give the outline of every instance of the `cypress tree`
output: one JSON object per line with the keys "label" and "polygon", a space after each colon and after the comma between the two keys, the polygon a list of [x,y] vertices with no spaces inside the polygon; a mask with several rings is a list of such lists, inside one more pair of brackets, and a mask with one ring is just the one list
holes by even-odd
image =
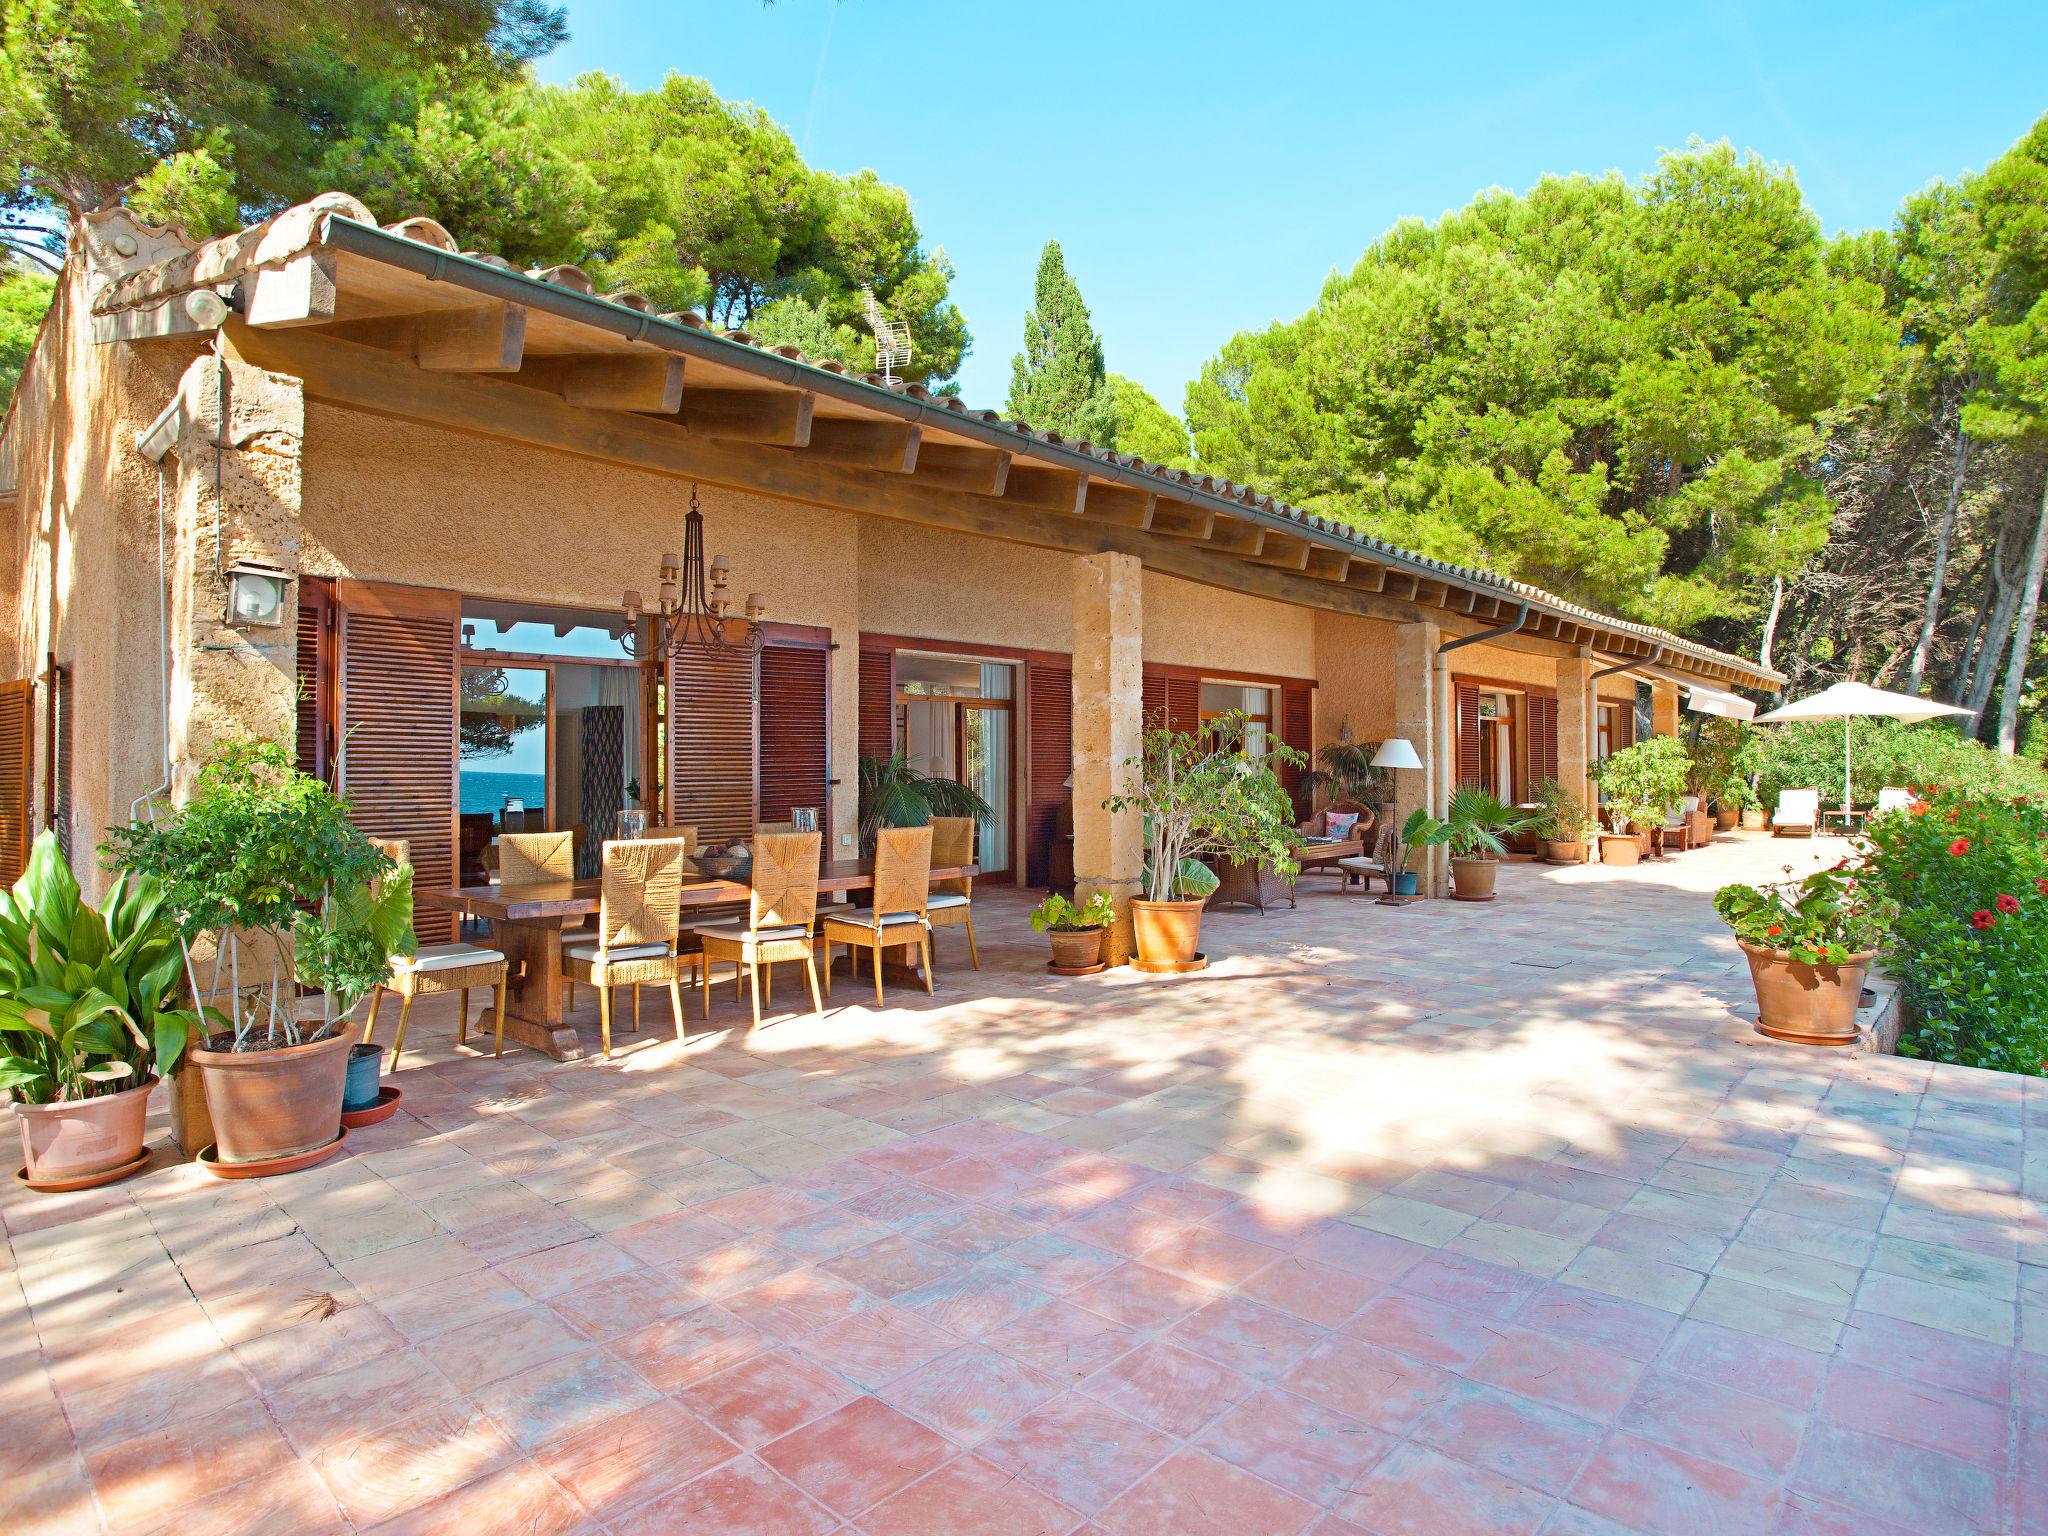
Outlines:
{"label": "cypress tree", "polygon": [[1101,341],[1093,329],[1084,300],[1066,269],[1058,242],[1047,241],[1037,269],[1034,307],[1025,317],[1025,350],[1014,358],[1012,381],[1006,405],[1008,413],[1036,428],[1107,447],[1115,446],[1118,421],[1114,395],[1107,378]]}

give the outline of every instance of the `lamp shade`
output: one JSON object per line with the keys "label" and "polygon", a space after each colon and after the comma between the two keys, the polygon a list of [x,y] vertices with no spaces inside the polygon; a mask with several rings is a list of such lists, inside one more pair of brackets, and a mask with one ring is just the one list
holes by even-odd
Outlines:
{"label": "lamp shade", "polygon": [[1396,737],[1384,740],[1372,759],[1372,766],[1378,768],[1404,770],[1422,770],[1425,765],[1408,739]]}

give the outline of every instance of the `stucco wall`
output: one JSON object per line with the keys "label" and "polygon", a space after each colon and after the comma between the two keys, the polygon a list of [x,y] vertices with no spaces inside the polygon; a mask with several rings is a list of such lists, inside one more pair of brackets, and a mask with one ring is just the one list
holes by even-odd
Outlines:
{"label": "stucco wall", "polygon": [[1205,668],[1225,676],[1245,674],[1306,678],[1316,676],[1316,611],[1147,571],[1144,583],[1144,654],[1147,662]]}
{"label": "stucco wall", "polygon": [[1315,746],[1336,740],[1348,728],[1352,741],[1381,741],[1394,732],[1396,709],[1395,635],[1398,627],[1393,622],[1327,612],[1313,613],[1314,675],[1320,680],[1315,699]]}

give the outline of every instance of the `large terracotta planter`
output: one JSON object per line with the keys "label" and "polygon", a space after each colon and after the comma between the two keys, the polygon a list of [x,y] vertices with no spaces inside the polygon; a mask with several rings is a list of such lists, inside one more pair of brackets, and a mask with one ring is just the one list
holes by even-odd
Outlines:
{"label": "large terracotta planter", "polygon": [[1078,970],[1096,966],[1101,960],[1105,930],[1099,926],[1073,929],[1047,929],[1047,937],[1051,945],[1053,965],[1063,970]]}
{"label": "large terracotta planter", "polygon": [[156,1081],[154,1076],[138,1086],[112,1094],[48,1104],[15,1104],[28,1181],[35,1184],[52,1184],[85,1179],[136,1161],[141,1156],[148,1097]]}
{"label": "large terracotta planter", "polygon": [[1602,863],[1611,866],[1631,866],[1640,863],[1644,851],[1635,835],[1609,833],[1600,835],[1599,844]]}
{"label": "large terracotta planter", "polygon": [[1131,903],[1137,956],[1142,961],[1185,964],[1193,961],[1198,953],[1203,901],[1163,901],[1135,900]]}
{"label": "large terracotta planter", "polygon": [[1856,1014],[1872,951],[1856,955],[1839,965],[1813,965],[1795,960],[1787,953],[1741,943],[1752,973],[1759,1006],[1758,1031],[1773,1038],[1799,1043],[1840,1046],[1858,1043]]}
{"label": "large terracotta planter", "polygon": [[1544,846],[1547,861],[1554,864],[1575,865],[1586,861],[1586,846],[1583,842],[1546,840]]}
{"label": "large terracotta planter", "polygon": [[1494,899],[1497,868],[1495,861],[1481,858],[1466,858],[1454,857],[1450,860],[1454,899],[1472,901],[1484,901]]}
{"label": "large terracotta planter", "polygon": [[1723,832],[1733,830],[1737,827],[1740,815],[1737,809],[1718,809],[1714,812],[1713,819],[1716,830]]}
{"label": "large terracotta planter", "polygon": [[1766,814],[1762,808],[1745,809],[1740,812],[1740,825],[1743,830],[1763,830],[1766,824]]}
{"label": "large terracotta planter", "polygon": [[325,1146],[337,1139],[348,1059],[359,1029],[352,1020],[338,1034],[306,1045],[240,1053],[200,1048],[187,1053],[200,1072],[215,1137],[216,1158],[223,1163],[248,1163],[284,1158]]}

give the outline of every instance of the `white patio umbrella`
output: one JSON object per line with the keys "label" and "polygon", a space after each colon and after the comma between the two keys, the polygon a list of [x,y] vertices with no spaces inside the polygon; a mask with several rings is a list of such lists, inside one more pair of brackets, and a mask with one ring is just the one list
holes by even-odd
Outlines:
{"label": "white patio umbrella", "polygon": [[1852,680],[1834,684],[1818,693],[1754,717],[1757,724],[1840,718],[1844,720],[1844,810],[1851,805],[1852,722],[1855,717],[1890,717],[1909,724],[1945,716],[1969,715],[1969,710],[1912,695],[1885,690]]}

